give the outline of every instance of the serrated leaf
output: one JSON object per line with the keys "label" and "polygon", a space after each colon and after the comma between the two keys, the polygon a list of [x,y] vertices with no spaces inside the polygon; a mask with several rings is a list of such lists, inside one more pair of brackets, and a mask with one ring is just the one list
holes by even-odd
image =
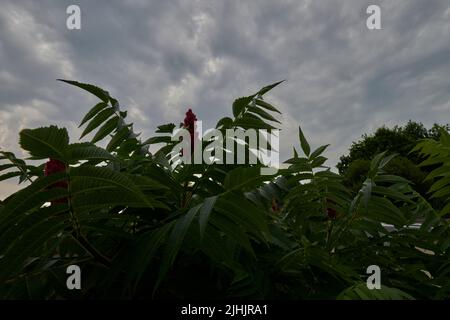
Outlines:
{"label": "serrated leaf", "polygon": [[71,168],[70,173],[72,177],[96,180],[103,182],[122,189],[123,191],[128,192],[137,196],[142,203],[152,208],[160,205],[159,201],[156,206],[155,200],[148,197],[134,184],[132,180],[128,178],[125,174],[102,167],[96,167],[88,165],[83,165],[83,166]]}
{"label": "serrated leaf", "polygon": [[119,117],[115,116],[108,120],[97,132],[91,141],[91,143],[95,143],[101,140],[109,134],[115,129],[117,128],[118,120],[119,122]]}
{"label": "serrated leaf", "polygon": [[95,129],[106,120],[115,113],[113,109],[108,107],[100,112],[90,121],[81,135],[80,138],[81,139]]}
{"label": "serrated leaf", "polygon": [[52,158],[64,161],[66,154],[66,150],[69,143],[69,137],[66,128],[59,128],[55,126],[51,126],[49,127],[43,127],[35,129],[25,129],[20,132],[20,144],[23,149],[29,152],[34,159],[39,159]]}
{"label": "serrated leaf", "polygon": [[266,123],[260,119],[246,115],[244,117],[235,119],[233,123],[234,126],[240,127],[244,129],[251,129],[249,128],[258,129],[275,129],[274,127],[269,124]]}
{"label": "serrated leaf", "polygon": [[233,114],[235,118],[239,116],[244,110],[252,100],[254,98],[254,94],[253,96],[243,97],[236,99],[233,103],[232,108]]}
{"label": "serrated leaf", "polygon": [[276,112],[280,114],[282,113],[276,108],[272,105],[261,99],[256,99],[255,101],[256,105],[257,105],[271,111]]}
{"label": "serrated leaf", "polygon": [[248,109],[248,111],[252,112],[258,115],[267,120],[273,121],[279,123],[281,122],[279,121],[271,115],[262,109],[257,107],[251,106],[249,106]]}
{"label": "serrated leaf", "polygon": [[84,90],[85,90],[101,99],[102,101],[107,103],[109,101],[110,97],[108,92],[96,86],[89,84],[71,80],[58,79],[58,80],[78,87]]}
{"label": "serrated leaf", "polygon": [[101,103],[96,104],[93,108],[89,110],[87,114],[85,115],[80,124],[78,127],[80,127],[95,116],[101,111],[107,107],[108,106],[107,103],[103,102],[99,102]]}
{"label": "serrated leaf", "polygon": [[80,160],[111,160],[115,158],[107,151],[91,143],[77,143],[69,145],[68,150],[68,160],[76,162]]}
{"label": "serrated leaf", "polygon": [[286,80],[282,80],[282,81],[277,82],[273,84],[266,86],[259,90],[257,94],[258,95],[262,96],[263,95],[272,89],[285,81]]}
{"label": "serrated leaf", "polygon": [[112,138],[108,144],[106,148],[107,151],[111,152],[117,148],[125,139],[127,139],[130,133],[130,131],[128,127],[124,127],[115,134]]}
{"label": "serrated leaf", "polygon": [[172,133],[175,127],[176,127],[175,124],[171,123],[168,124],[157,126],[158,130],[156,130],[156,133]]}

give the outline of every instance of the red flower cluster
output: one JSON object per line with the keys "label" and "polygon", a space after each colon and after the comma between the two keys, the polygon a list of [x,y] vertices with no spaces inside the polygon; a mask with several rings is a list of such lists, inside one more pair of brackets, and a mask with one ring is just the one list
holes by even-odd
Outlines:
{"label": "red flower cluster", "polygon": [[196,116],[192,111],[193,110],[189,108],[186,114],[183,125],[185,129],[188,129],[191,139],[191,155],[193,154],[194,150],[194,146],[195,134],[194,136],[195,130],[195,122],[197,121],[197,117]]}
{"label": "red flower cluster", "polygon": [[[62,162],[58,160],[54,159],[50,159],[45,165],[44,170],[44,175],[47,176],[57,173],[66,171],[66,165]],[[53,184],[49,187],[49,189],[58,188],[62,188],[67,189],[68,185],[67,181],[60,181]],[[62,198],[50,202],[53,204],[58,203],[67,203],[67,198]]]}
{"label": "red flower cluster", "polygon": [[58,160],[54,159],[50,159],[45,165],[44,171],[44,175],[47,176],[48,176],[55,173],[62,172],[66,170],[66,165],[62,162]]}
{"label": "red flower cluster", "polygon": [[197,117],[196,116],[192,111],[192,109],[188,109],[187,113],[186,111],[186,116],[184,120],[184,127],[190,131],[191,137],[193,137],[195,128],[195,122],[197,121]]}

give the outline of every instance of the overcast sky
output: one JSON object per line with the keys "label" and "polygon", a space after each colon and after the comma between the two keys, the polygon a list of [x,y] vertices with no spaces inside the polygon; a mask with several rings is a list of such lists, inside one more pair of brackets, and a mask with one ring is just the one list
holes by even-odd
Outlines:
{"label": "overcast sky", "polygon": [[[1,0],[0,5],[0,149],[16,152],[18,156],[28,156],[18,148],[18,134],[21,129],[57,124],[68,128],[74,143],[81,133],[77,126],[82,117],[97,101],[89,94],[54,80],[62,78],[92,83],[105,89],[120,101],[122,108],[129,110],[129,120],[135,123],[135,131],[148,138],[159,124],[181,122],[187,109],[192,108],[206,129],[214,126],[219,117],[230,115],[232,102],[236,97],[252,94],[262,86],[284,79],[288,80],[268,95],[267,99],[283,111],[281,140],[282,158],[289,158],[293,145],[298,145],[298,124],[302,127],[313,147],[330,143],[327,165],[334,166],[353,141],[382,125],[404,124],[410,119],[422,122],[429,127],[433,122],[450,123],[450,2],[446,0],[313,0],[309,1],[295,0],[152,1],[144,0],[111,1]],[[81,7],[81,30],[67,30],[66,25],[66,7],[75,3]],[[366,9],[370,3],[381,6],[382,30],[368,30]],[[16,180],[0,182],[0,199],[16,189]]]}

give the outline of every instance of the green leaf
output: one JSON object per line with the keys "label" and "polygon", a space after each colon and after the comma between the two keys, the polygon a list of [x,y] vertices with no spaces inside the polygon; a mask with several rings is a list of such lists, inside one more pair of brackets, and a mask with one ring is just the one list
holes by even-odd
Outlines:
{"label": "green leaf", "polygon": [[380,182],[399,183],[404,183],[411,184],[412,182],[402,177],[394,175],[378,175],[374,177],[374,181],[376,182]]}
{"label": "green leaf", "polygon": [[34,159],[39,159],[52,158],[64,161],[66,156],[66,151],[69,141],[69,137],[66,128],[59,128],[55,126],[51,126],[49,127],[43,127],[35,129],[25,129],[20,132],[20,144],[23,149],[29,152]]}
{"label": "green leaf", "polygon": [[384,157],[386,153],[386,151],[383,152],[376,155],[375,156],[372,160],[370,166],[370,171],[374,173],[373,174],[374,176],[379,167],[381,162]]}
{"label": "green leaf", "polygon": [[56,182],[63,181],[66,179],[66,175],[65,171],[60,173],[57,173],[44,177],[38,179],[28,186],[12,195],[6,205],[0,208],[0,229],[7,222],[9,218],[29,211],[41,207],[46,202],[67,196],[67,191],[61,188],[57,188],[45,191],[44,190]]}
{"label": "green leaf", "polygon": [[95,129],[106,120],[115,113],[113,108],[106,108],[97,114],[88,124],[83,132],[80,137],[80,139],[84,137],[84,136],[88,134]]}
{"label": "green leaf", "polygon": [[130,131],[128,127],[124,127],[115,134],[107,145],[106,150],[110,152],[114,151],[125,139],[127,139],[130,133]]}
{"label": "green leaf", "polygon": [[301,147],[304,153],[308,158],[310,154],[310,147],[302,131],[300,125],[299,128],[299,137],[301,145]]}
{"label": "green leaf", "polygon": [[272,89],[285,81],[286,80],[282,80],[282,81],[277,82],[273,84],[266,86],[259,90],[257,94],[258,95],[262,96],[263,95]]}
{"label": "green leaf", "polygon": [[80,160],[111,160],[115,158],[107,151],[91,143],[85,142],[87,143],[80,143],[70,144],[68,148],[68,157],[67,157],[69,161],[76,162]]}
{"label": "green leaf", "polygon": [[89,180],[97,180],[100,182],[104,183],[121,188],[123,191],[128,192],[137,196],[142,203],[150,207],[158,207],[160,203],[143,194],[141,190],[136,186],[132,180],[128,178],[125,174],[105,168],[100,167],[96,167],[88,165],[83,165],[83,166],[71,168],[70,175],[75,178],[83,178]]}
{"label": "green leaf", "polygon": [[85,123],[91,119],[95,116],[101,111],[108,106],[108,104],[104,102],[99,102],[101,103],[96,104],[84,117],[81,122],[79,126],[80,127]]}
{"label": "green leaf", "polygon": [[392,154],[382,159],[379,165],[379,169],[381,169],[385,167],[391,160],[397,156],[398,156],[398,154],[394,154],[396,153]]}
{"label": "green leaf", "polygon": [[258,115],[267,120],[273,121],[279,123],[281,122],[279,121],[271,115],[262,109],[253,106],[249,106],[248,109],[248,111],[252,112]]}
{"label": "green leaf", "polygon": [[401,200],[409,203],[414,204],[414,201],[411,200],[411,198],[405,195],[401,192],[388,188],[380,186],[373,186],[372,191],[375,194],[386,196],[396,200]]}
{"label": "green leaf", "polygon": [[282,113],[272,105],[261,99],[256,99],[255,101],[256,105],[257,105],[271,111],[276,112],[280,114]]}
{"label": "green leaf", "polygon": [[253,94],[253,96],[243,97],[239,98],[234,101],[232,106],[233,114],[235,118],[239,116],[245,109],[252,100],[253,100],[254,96]]}
{"label": "green leaf", "polygon": [[391,224],[398,227],[402,227],[408,222],[404,216],[403,212],[394,205],[388,199],[376,196],[372,196],[368,206],[368,213],[367,217],[368,217],[376,221]]}
{"label": "green leaf", "polygon": [[439,216],[443,217],[445,215],[449,213],[450,213],[450,203],[447,203],[444,207],[444,209],[443,207],[439,213]]}
{"label": "green leaf", "polygon": [[384,285],[381,286],[381,289],[375,289],[371,290],[368,288],[366,283],[357,283],[351,287],[347,288],[338,295],[337,300],[415,300],[412,296],[405,292],[395,288],[391,288]]}
{"label": "green leaf", "polygon": [[109,101],[110,97],[108,92],[96,86],[90,84],[69,80],[59,79],[58,80],[78,87],[85,90],[101,99],[102,101],[106,103]]}
{"label": "green leaf", "polygon": [[117,128],[118,120],[119,122],[119,117],[115,116],[108,120],[97,132],[91,141],[91,143],[95,143],[101,140],[109,134],[115,129]]}
{"label": "green leaf", "polygon": [[64,229],[67,218],[66,216],[58,216],[56,217],[50,217],[42,220],[26,231],[21,237],[17,237],[15,241],[11,243],[6,253],[4,258],[0,260],[0,282],[1,282],[19,273],[23,268],[26,259],[32,256],[46,241],[60,233],[62,229]]}
{"label": "green leaf", "polygon": [[205,199],[202,206],[201,207],[199,216],[199,220],[200,232],[202,239],[204,236],[206,227],[208,223],[208,220],[216,201],[218,197],[219,196],[213,196]]}
{"label": "green leaf", "polygon": [[243,117],[235,119],[233,125],[245,129],[253,128],[254,129],[274,129],[274,127],[266,123],[260,119],[259,118],[251,117],[247,114],[243,116]]}
{"label": "green leaf", "polygon": [[311,162],[311,166],[314,168],[317,168],[323,165],[328,159],[326,157],[320,156],[316,156],[318,157],[312,158],[315,159]]}
{"label": "green leaf", "polygon": [[222,195],[216,202],[215,208],[228,218],[238,225],[243,227],[262,241],[267,241],[266,237],[269,233],[266,218],[266,212],[258,207],[251,201],[237,193]]}
{"label": "green leaf", "polygon": [[254,189],[262,184],[265,180],[270,180],[271,176],[269,175],[260,175],[260,167],[238,167],[238,168],[231,170],[227,175],[224,182],[224,187],[227,191],[236,190],[242,190],[246,191],[249,190]]}
{"label": "green leaf", "polygon": [[0,175],[0,181],[8,180],[8,179],[19,176],[23,174],[21,171],[16,171],[14,172],[10,172]]}
{"label": "green leaf", "polygon": [[224,128],[231,128],[232,124],[233,124],[233,120],[232,119],[228,117],[224,117],[217,122],[216,127],[217,128],[223,127]]}
{"label": "green leaf", "polygon": [[362,193],[364,207],[367,208],[370,197],[371,197],[373,184],[372,180],[369,178],[367,178],[363,184],[363,185],[360,192]]}
{"label": "green leaf", "polygon": [[176,127],[175,124],[171,123],[167,124],[158,126],[158,130],[156,130],[156,133],[172,133],[174,128]]}
{"label": "green leaf", "polygon": [[153,137],[146,140],[142,145],[154,144],[161,143],[171,143],[172,141],[170,136],[155,136],[157,137]]}
{"label": "green leaf", "polygon": [[318,148],[314,151],[313,151],[309,157],[311,159],[313,159],[317,157],[323,153],[329,145],[329,144],[322,146]]}
{"label": "green leaf", "polygon": [[159,285],[169,270],[172,266],[178,253],[188,230],[201,206],[201,204],[192,208],[178,220],[175,224],[169,237],[167,245],[164,251],[159,274],[157,282],[154,289],[154,294],[157,289]]}
{"label": "green leaf", "polygon": [[129,273],[127,272],[128,276],[132,281],[134,290],[136,290],[140,280],[144,274],[148,269],[149,266],[156,254],[158,250],[163,244],[175,222],[175,221],[166,224],[162,227],[145,233],[140,236],[134,245],[129,248],[130,253],[128,254],[129,258],[123,260],[127,265],[123,267],[130,267],[131,269]]}
{"label": "green leaf", "polygon": [[440,167],[433,170],[429,173],[425,179],[425,181],[428,181],[441,176],[448,176],[446,175],[450,174],[450,166],[448,165],[444,165]]}
{"label": "green leaf", "polygon": [[4,171],[3,170],[15,167],[17,166],[14,164],[3,164],[5,165],[0,165],[0,171]]}
{"label": "green leaf", "polygon": [[[244,232],[242,227],[234,222],[228,217],[222,214],[218,214],[216,215],[212,215],[209,220],[211,225],[218,229],[220,231],[224,233],[229,238],[234,240],[248,252],[254,257],[256,256],[252,247],[248,236]],[[209,228],[206,232],[205,236],[210,232]]]}

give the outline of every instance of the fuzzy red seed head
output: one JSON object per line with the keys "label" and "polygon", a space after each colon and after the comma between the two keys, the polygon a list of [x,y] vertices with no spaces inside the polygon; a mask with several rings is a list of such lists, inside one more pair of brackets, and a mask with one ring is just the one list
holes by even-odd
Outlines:
{"label": "fuzzy red seed head", "polygon": [[[62,162],[58,160],[54,159],[50,159],[45,165],[44,170],[44,175],[47,176],[57,173],[66,171],[66,165]],[[48,189],[59,188],[67,189],[68,185],[67,181],[60,181],[51,185]],[[60,198],[62,199],[58,199],[51,201],[52,204],[61,203],[67,203],[67,198]]]}
{"label": "fuzzy red seed head", "polygon": [[47,176],[51,175],[52,174],[60,172],[64,172],[66,169],[66,165],[62,162],[58,160],[54,159],[50,159],[45,165],[44,171],[44,175]]}
{"label": "fuzzy red seed head", "polygon": [[194,133],[195,123],[197,121],[197,117],[196,116],[192,111],[192,109],[188,109],[188,110],[186,113],[186,115],[184,121],[184,127],[188,129],[190,131],[191,135]]}
{"label": "fuzzy red seed head", "polygon": [[[196,115],[191,111],[193,110],[189,108],[187,112],[183,123],[183,127],[189,131],[191,139],[191,154],[193,154],[194,150],[194,142],[198,135],[195,131],[195,123],[197,119]],[[181,155],[183,155],[183,151],[182,150]]]}

